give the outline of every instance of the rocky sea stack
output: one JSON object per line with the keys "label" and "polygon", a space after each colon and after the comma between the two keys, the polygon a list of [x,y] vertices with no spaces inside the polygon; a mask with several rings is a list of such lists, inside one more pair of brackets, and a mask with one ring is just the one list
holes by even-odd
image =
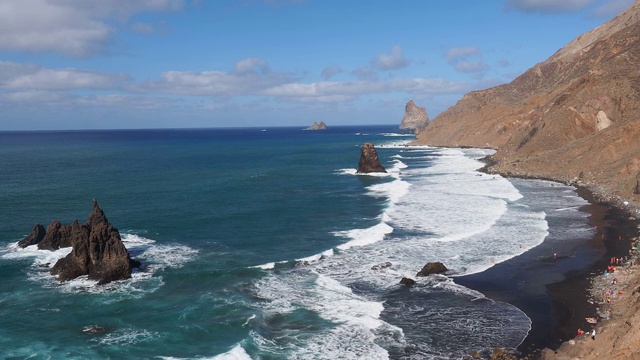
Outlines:
{"label": "rocky sea stack", "polygon": [[405,114],[400,125],[400,129],[405,130],[414,130],[417,135],[419,133],[426,128],[429,122],[429,118],[426,111],[426,107],[419,107],[412,101],[414,100],[409,100],[405,107]]}
{"label": "rocky sea stack", "polygon": [[57,220],[52,222],[43,234],[43,225],[37,224],[29,235],[17,244],[22,247],[37,244],[39,249],[45,249],[54,250],[59,248],[72,246],[72,251],[64,258],[58,260],[51,270],[51,274],[58,275],[59,281],[67,281],[83,275],[88,275],[89,279],[98,281],[98,284],[104,284],[118,280],[127,279],[131,277],[132,268],[141,265],[136,261],[131,259],[122,241],[118,230],[112,226],[94,198],[93,203],[93,209],[86,224],[79,225],[77,219],[70,225],[63,225]]}
{"label": "rocky sea stack", "polygon": [[327,128],[327,126],[324,121],[322,121],[318,124],[317,122],[313,122],[313,124],[305,129],[306,130],[326,130]]}
{"label": "rocky sea stack", "polygon": [[386,169],[382,166],[380,162],[376,151],[373,144],[369,143],[365,143],[361,148],[361,155],[357,171],[359,174],[380,172],[387,173]]}

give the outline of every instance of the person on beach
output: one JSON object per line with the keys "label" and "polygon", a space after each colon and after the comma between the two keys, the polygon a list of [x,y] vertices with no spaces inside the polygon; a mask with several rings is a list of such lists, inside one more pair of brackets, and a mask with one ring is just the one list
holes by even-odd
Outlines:
{"label": "person on beach", "polygon": [[553,255],[553,260],[556,261],[557,259],[557,253],[554,252]]}
{"label": "person on beach", "polygon": [[592,339],[595,340],[596,334],[596,332],[595,327],[592,331]]}

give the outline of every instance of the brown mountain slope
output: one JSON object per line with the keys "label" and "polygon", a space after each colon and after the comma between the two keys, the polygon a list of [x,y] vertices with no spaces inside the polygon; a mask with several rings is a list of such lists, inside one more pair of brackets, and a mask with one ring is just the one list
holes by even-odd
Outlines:
{"label": "brown mountain slope", "polygon": [[517,176],[540,177],[568,181],[579,178],[582,183],[605,195],[616,195],[621,198],[638,201],[640,197],[633,193],[640,175],[640,0],[636,1],[631,7],[607,23],[579,37],[545,61],[536,65],[510,83],[485,90],[468,93],[455,105],[433,119],[427,129],[418,135],[415,143],[439,146],[458,146],[491,147],[497,149],[490,171]]}

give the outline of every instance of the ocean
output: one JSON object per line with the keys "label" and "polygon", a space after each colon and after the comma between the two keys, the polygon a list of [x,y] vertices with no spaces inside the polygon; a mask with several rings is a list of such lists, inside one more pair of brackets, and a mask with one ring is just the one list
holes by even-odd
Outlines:
{"label": "ocean", "polygon": [[[456,283],[456,277],[479,273],[539,246],[551,232],[556,238],[585,239],[594,235],[581,208],[588,203],[571,187],[545,181],[518,180],[477,172],[489,150],[404,146],[414,137],[391,126],[362,126],[358,127],[330,127],[325,131],[305,131],[301,128],[0,132],[0,357],[10,359],[425,359],[459,358],[474,350],[517,347],[531,330],[531,320],[521,309]],[[61,283],[48,273],[55,261],[69,253],[69,248],[53,252],[15,246],[38,223],[86,221],[95,198],[121,236],[132,257],[143,264],[131,279],[100,286],[84,278]],[[361,144],[372,142],[389,174],[356,175]],[[418,279],[414,275],[430,261],[442,261],[450,272]],[[418,280],[412,288],[397,284],[402,276]]]}

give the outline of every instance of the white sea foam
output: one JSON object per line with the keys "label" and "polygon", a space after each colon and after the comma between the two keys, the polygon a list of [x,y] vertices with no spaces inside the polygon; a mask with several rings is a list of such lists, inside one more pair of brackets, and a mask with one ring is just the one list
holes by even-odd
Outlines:
{"label": "white sea foam", "polygon": [[63,292],[71,292],[110,293],[115,295],[108,302],[130,297],[138,297],[147,292],[156,290],[164,284],[162,277],[155,274],[167,268],[179,268],[196,257],[198,251],[183,245],[165,244],[158,244],[153,240],[134,234],[126,233],[121,235],[123,243],[130,253],[132,257],[142,263],[143,270],[133,269],[131,279],[112,282],[108,284],[97,286],[97,281],[90,280],[86,275],[60,283],[55,276],[50,274],[50,270],[57,261],[68,255],[72,251],[71,247],[64,248],[53,251],[37,249],[37,245],[20,248],[15,242],[4,248],[0,256],[5,259],[21,259],[32,258],[33,262],[31,269],[28,273],[30,280],[42,283],[45,287],[58,289]]}
{"label": "white sea foam", "polygon": [[274,268],[275,266],[275,262],[270,262],[263,264],[254,266],[254,267],[259,268],[266,270],[269,270]]}
{"label": "white sea foam", "polygon": [[397,332],[401,331],[379,319],[383,306],[381,302],[371,301],[353,293],[351,289],[329,277],[305,268],[293,269],[285,275],[271,275],[260,280],[257,287],[259,296],[269,302],[259,305],[261,310],[266,312],[267,317],[278,314],[285,314],[297,309],[306,309],[317,313],[320,317],[333,322],[334,326],[321,331],[304,335],[304,341],[300,341],[296,334],[284,332],[286,338],[279,338],[277,342],[267,339],[256,333],[252,333],[253,342],[264,351],[281,354],[286,353],[292,358],[305,359],[363,358],[372,359],[388,359],[388,353],[373,341],[376,337],[373,331],[380,328],[393,329]]}
{"label": "white sea foam", "polygon": [[[396,287],[401,277],[412,277],[426,262],[446,260],[446,265],[454,275],[476,273],[518,255],[540,244],[548,234],[547,214],[521,204],[522,194],[505,178],[475,171],[484,165],[477,160],[489,154],[492,150],[412,148],[393,158],[388,180],[367,187],[367,195],[388,199],[378,224],[365,229],[353,229],[333,232],[335,236],[344,237],[348,241],[336,248],[340,250],[333,256],[324,257],[319,254],[303,259],[298,267],[279,273],[274,272],[259,281],[256,287],[259,297],[268,301],[263,310],[269,313],[287,314],[299,309],[310,310],[338,325],[299,343],[292,337],[287,346],[254,332],[251,339],[261,348],[295,354],[295,358],[329,358],[351,356],[355,358],[386,358],[390,355],[378,345],[380,341],[403,348],[403,332],[380,319],[384,297],[378,298],[374,295]],[[458,294],[469,301],[486,302],[484,295],[456,284],[445,275],[417,279],[418,285],[410,290],[421,292],[437,291]],[[476,315],[480,318],[471,320],[464,311],[457,313],[455,307],[447,310],[442,324],[486,327],[491,330],[486,341],[501,342],[489,336],[513,330],[492,326],[491,317],[501,315],[490,313],[484,320],[482,310]],[[497,312],[507,307],[509,315],[521,326],[514,334],[525,334],[530,323],[522,312],[505,304],[495,306]],[[566,200],[558,201],[558,215],[568,213]],[[355,173],[343,169],[340,174],[351,175]],[[382,268],[375,265],[392,263]],[[355,287],[359,290],[357,295],[352,292]],[[360,352],[350,352],[359,347]]]}
{"label": "white sea foam", "polygon": [[97,337],[91,340],[92,341],[97,342],[102,345],[110,345],[127,346],[154,340],[160,336],[160,334],[156,332],[152,332],[144,329],[139,330],[137,329],[120,329],[101,337]]}
{"label": "white sea foam", "polygon": [[415,134],[403,133],[381,133],[380,135],[388,137],[411,137],[411,138],[415,137]]}
{"label": "white sea foam", "polygon": [[344,231],[334,232],[334,235],[352,239],[345,243],[337,246],[338,249],[343,250],[349,249],[353,247],[370,245],[384,239],[385,235],[389,234],[393,232],[393,228],[384,222],[381,222],[367,229],[356,229]]}
{"label": "white sea foam", "polygon": [[303,263],[311,263],[316,262],[324,258],[329,257],[334,255],[334,252],[332,248],[321,253],[309,256],[304,258],[296,259],[296,261]]}
{"label": "white sea foam", "polygon": [[215,360],[251,360],[251,357],[249,355],[240,344],[236,344],[232,349],[225,353],[216,356],[210,359]]}

